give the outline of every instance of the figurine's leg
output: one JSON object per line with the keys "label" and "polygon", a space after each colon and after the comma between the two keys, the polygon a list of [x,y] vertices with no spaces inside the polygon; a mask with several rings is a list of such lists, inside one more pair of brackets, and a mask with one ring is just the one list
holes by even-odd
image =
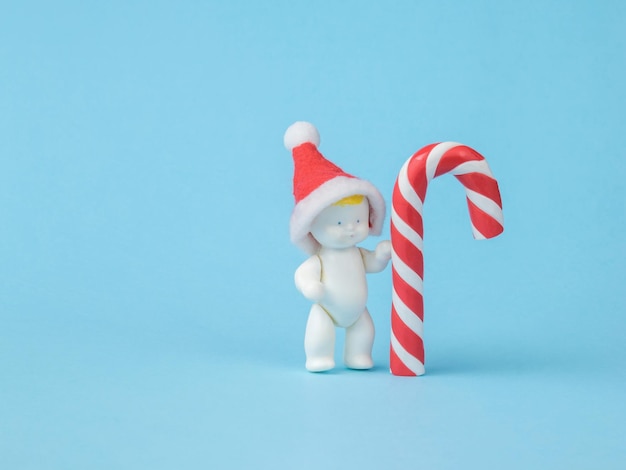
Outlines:
{"label": "figurine's leg", "polygon": [[319,372],[329,370],[335,366],[334,357],[335,335],[335,326],[331,318],[325,310],[319,304],[314,304],[311,308],[306,328],[305,339],[306,369],[312,372]]}
{"label": "figurine's leg", "polygon": [[373,322],[367,308],[355,323],[346,329],[346,334],[344,354],[344,361],[347,367],[354,369],[369,369],[373,367],[372,350],[375,332]]}

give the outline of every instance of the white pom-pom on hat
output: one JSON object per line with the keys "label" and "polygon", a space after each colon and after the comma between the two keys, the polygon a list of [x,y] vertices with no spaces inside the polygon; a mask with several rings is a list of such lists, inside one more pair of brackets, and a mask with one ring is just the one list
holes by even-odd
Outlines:
{"label": "white pom-pom on hat", "polygon": [[288,151],[292,151],[295,147],[308,142],[314,144],[317,148],[320,143],[320,137],[318,131],[313,124],[303,121],[298,121],[289,126],[284,135],[284,144]]}

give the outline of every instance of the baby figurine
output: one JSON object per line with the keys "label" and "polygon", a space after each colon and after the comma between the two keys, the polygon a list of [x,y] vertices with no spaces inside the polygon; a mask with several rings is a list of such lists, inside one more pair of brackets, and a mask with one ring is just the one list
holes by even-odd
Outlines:
{"label": "baby figurine", "polygon": [[389,241],[380,242],[374,252],[355,246],[371,234],[380,235],[385,213],[385,203],[378,190],[370,183],[348,174],[329,161],[318,151],[319,135],[311,123],[297,122],[287,129],[285,136],[285,146],[292,151],[295,166],[294,177],[294,193],[296,204],[291,217],[290,228],[292,241],[311,256],[295,271],[295,285],[305,297],[313,302],[307,324],[305,338],[306,368],[314,373],[334,368],[335,326],[346,328],[344,360],[347,367],[355,369],[369,369],[374,366],[371,355],[374,337],[374,325],[366,306],[367,296],[366,273],[383,271],[389,261],[392,248]]}

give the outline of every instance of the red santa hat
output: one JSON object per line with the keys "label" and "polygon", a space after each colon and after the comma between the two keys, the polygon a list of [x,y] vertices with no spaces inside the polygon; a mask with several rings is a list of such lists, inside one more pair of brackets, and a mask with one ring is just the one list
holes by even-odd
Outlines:
{"label": "red santa hat", "polygon": [[296,204],[291,215],[290,226],[291,241],[310,255],[316,253],[320,246],[310,233],[311,224],[320,212],[331,205],[349,196],[360,195],[367,197],[370,209],[369,222],[371,235],[380,235],[385,215],[385,202],[379,191],[369,182],[350,175],[324,157],[318,150],[320,139],[317,129],[311,123],[299,121],[290,126],[286,131],[284,137],[284,146],[292,152],[294,163],[293,192]]}

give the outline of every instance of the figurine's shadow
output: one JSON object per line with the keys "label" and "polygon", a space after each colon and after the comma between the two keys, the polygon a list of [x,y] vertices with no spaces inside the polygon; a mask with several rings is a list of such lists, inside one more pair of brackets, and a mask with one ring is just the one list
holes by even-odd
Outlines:
{"label": "figurine's shadow", "polygon": [[315,375],[365,375],[375,373],[380,373],[389,374],[389,366],[382,364],[376,365],[370,369],[353,369],[349,368],[343,364],[339,363],[332,369],[327,371],[312,373]]}

